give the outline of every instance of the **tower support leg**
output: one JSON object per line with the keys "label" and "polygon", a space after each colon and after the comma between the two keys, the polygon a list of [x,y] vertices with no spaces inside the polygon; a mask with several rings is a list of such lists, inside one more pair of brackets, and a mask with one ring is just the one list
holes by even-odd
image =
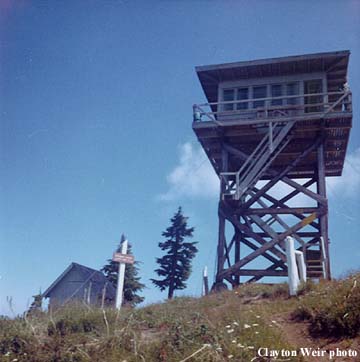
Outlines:
{"label": "tower support leg", "polygon": [[324,251],[326,259],[325,261],[326,275],[327,279],[331,280],[330,260],[329,249],[328,226],[328,204],[326,197],[326,192],[325,169],[325,163],[324,146],[322,142],[317,149],[317,161],[318,165],[317,169],[318,173],[317,178],[317,191],[319,195],[326,199],[326,202],[324,206],[326,211],[320,218],[320,234],[324,241],[325,251]]}

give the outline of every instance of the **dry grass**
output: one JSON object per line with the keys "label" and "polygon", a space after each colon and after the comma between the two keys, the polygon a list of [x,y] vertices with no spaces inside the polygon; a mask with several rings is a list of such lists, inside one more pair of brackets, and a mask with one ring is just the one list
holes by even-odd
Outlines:
{"label": "dry grass", "polygon": [[[29,318],[19,317],[14,319],[0,318],[0,362],[117,362],[148,361],[152,362],[219,361],[251,361],[257,354],[257,348],[268,347],[272,349],[291,349],[277,323],[271,319],[274,314],[293,312],[293,317],[313,320],[312,326],[318,326],[317,333],[342,320],[344,335],[355,335],[359,333],[358,327],[360,304],[358,275],[354,275],[343,281],[304,286],[302,294],[299,298],[288,298],[285,285],[245,285],[236,290],[201,298],[177,298],[168,302],[137,309],[123,309],[120,314],[113,310],[90,309],[75,305],[59,310],[55,314],[40,313]],[[257,357],[256,362],[267,360]],[[301,361],[294,357],[292,361]]]}
{"label": "dry grass", "polygon": [[310,322],[309,331],[315,337],[333,337],[337,338],[350,337],[354,337],[360,335],[360,272],[349,276],[344,280],[314,285],[311,290],[302,297],[298,306],[294,311],[292,315],[295,320],[305,320]]}

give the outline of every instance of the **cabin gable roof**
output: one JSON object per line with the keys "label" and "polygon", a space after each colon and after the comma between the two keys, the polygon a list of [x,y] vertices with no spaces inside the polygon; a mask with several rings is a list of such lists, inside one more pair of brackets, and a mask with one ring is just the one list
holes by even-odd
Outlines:
{"label": "cabin gable roof", "polygon": [[108,283],[108,288],[111,295],[115,295],[115,288],[108,281],[102,272],[82,265],[74,262],[72,262],[65,270],[46,290],[43,294],[43,298],[49,298],[58,285],[62,284],[61,283],[69,273],[75,269],[80,273],[84,279],[84,283],[90,281],[97,284],[103,284]]}

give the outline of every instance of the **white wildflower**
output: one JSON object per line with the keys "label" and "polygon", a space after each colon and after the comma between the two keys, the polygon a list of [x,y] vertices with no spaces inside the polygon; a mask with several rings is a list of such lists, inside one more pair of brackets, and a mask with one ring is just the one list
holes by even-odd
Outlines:
{"label": "white wildflower", "polygon": [[239,326],[238,322],[234,321],[233,324],[233,325],[238,326]]}
{"label": "white wildflower", "polygon": [[256,347],[252,346],[248,346],[247,349],[254,349]]}
{"label": "white wildflower", "polygon": [[225,328],[229,329],[230,327],[231,329],[231,325],[226,325]]}
{"label": "white wildflower", "polygon": [[244,328],[246,329],[251,328],[251,326],[247,324],[244,324]]}
{"label": "white wildflower", "polygon": [[256,330],[255,334],[259,334],[258,330],[257,332]]}
{"label": "white wildflower", "polygon": [[236,341],[237,340],[232,340],[232,344],[233,342],[235,345]]}
{"label": "white wildflower", "polygon": [[255,327],[259,325],[260,324],[255,323],[251,325]]}
{"label": "white wildflower", "polygon": [[235,356],[232,355],[228,355],[228,359],[231,359]]}
{"label": "white wildflower", "polygon": [[256,318],[259,318],[257,319],[261,318],[260,315],[256,315]]}
{"label": "white wildflower", "polygon": [[243,346],[240,342],[238,345],[237,343],[237,347],[242,348],[244,348],[244,344]]}
{"label": "white wildflower", "polygon": [[229,334],[234,332],[234,329],[229,329],[228,328],[227,333],[229,333]]}

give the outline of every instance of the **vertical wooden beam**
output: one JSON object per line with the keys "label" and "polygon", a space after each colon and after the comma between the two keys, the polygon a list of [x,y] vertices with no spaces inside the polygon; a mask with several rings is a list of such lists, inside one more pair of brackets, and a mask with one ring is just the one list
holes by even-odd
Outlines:
{"label": "vertical wooden beam", "polygon": [[[239,260],[240,262],[240,245],[242,237],[241,233],[239,232],[235,229],[235,236],[234,234],[235,242],[235,246],[234,261],[236,264]],[[238,285],[240,284],[240,275],[235,275],[234,280],[235,284]]]}
{"label": "vertical wooden beam", "polygon": [[[226,189],[225,180],[221,178],[220,193],[220,199],[218,209],[219,226],[218,233],[217,261],[216,283],[220,282],[224,279],[218,277],[223,269],[224,269],[225,255],[226,240],[225,231],[225,224],[226,220],[224,214],[226,210],[222,210],[222,203],[223,193]],[[222,168],[221,172],[228,172],[228,152],[223,146],[221,151],[222,161]]]}
{"label": "vertical wooden beam", "polygon": [[224,264],[225,258],[224,259],[225,243],[225,218],[223,213],[221,209],[221,200],[219,203],[219,210],[218,214],[219,220],[218,239],[217,256],[217,268],[216,279],[216,283],[221,283],[223,279],[222,277],[219,277],[224,268]]}
{"label": "vertical wooden beam", "polygon": [[[326,198],[326,192],[325,169],[325,163],[324,146],[323,142],[318,146],[317,153],[317,164],[318,171],[317,184],[317,190],[318,194],[325,198]],[[320,229],[320,233],[324,240],[326,257],[327,257],[326,262],[326,274],[328,279],[331,279],[330,266],[329,249],[328,226],[328,219],[327,202],[326,205],[326,211],[319,219]],[[318,202],[318,208],[320,205]],[[320,246],[320,239],[319,244]]]}

